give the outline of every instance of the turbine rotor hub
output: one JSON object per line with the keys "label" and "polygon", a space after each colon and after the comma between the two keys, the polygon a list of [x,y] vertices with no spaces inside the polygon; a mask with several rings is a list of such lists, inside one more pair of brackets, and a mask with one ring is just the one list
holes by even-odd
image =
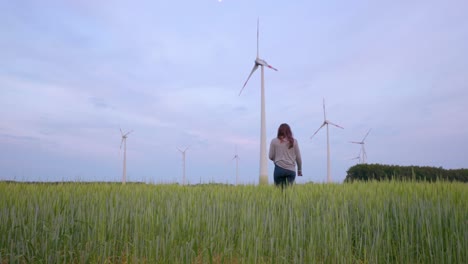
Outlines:
{"label": "turbine rotor hub", "polygon": [[265,63],[267,62],[262,59],[258,58],[255,60],[255,64],[258,65],[263,66],[267,66],[268,64],[269,63]]}

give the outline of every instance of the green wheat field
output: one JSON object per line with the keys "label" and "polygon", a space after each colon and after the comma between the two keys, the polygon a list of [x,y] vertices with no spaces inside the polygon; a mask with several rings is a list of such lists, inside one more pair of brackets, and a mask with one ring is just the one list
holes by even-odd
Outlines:
{"label": "green wheat field", "polygon": [[208,185],[188,186],[141,184],[88,183],[38,184],[0,182],[0,263],[468,263],[468,185],[463,183],[437,182],[360,182],[341,184],[312,184],[296,185],[283,191],[273,186],[250,186]]}

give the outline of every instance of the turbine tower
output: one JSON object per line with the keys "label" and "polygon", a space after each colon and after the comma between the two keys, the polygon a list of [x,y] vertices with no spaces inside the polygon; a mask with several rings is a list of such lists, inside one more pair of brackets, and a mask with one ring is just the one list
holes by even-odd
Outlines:
{"label": "turbine tower", "polygon": [[237,153],[237,145],[236,148],[235,154],[233,158],[233,161],[235,158],[236,162],[236,187],[239,183],[238,168],[239,157]]}
{"label": "turbine tower", "polygon": [[182,150],[178,148],[177,148],[182,154],[183,170],[183,178],[182,185],[186,185],[186,180],[185,167],[185,163],[186,151],[187,151],[189,147],[188,147],[183,150]]}
{"label": "turbine tower", "polygon": [[266,132],[265,109],[265,99],[264,76],[264,66],[277,71],[277,69],[268,64],[265,60],[261,59],[259,55],[259,20],[257,20],[257,53],[253,68],[252,69],[239,94],[240,96],[247,83],[255,71],[260,67],[261,69],[261,120],[260,143],[260,169],[259,184],[263,185],[264,184],[268,184],[268,169],[267,165],[266,142]]}
{"label": "turbine tower", "polygon": [[325,126],[326,126],[327,134],[327,182],[329,183],[332,181],[331,176],[330,154],[329,137],[329,125],[332,125],[339,128],[344,129],[344,128],[327,120],[326,116],[325,103],[325,99],[323,99],[324,120],[324,121],[320,127],[317,130],[311,137],[311,139],[317,134],[319,130]]}
{"label": "turbine tower", "polygon": [[372,129],[369,129],[365,136],[362,140],[363,141],[350,141],[350,143],[359,144],[361,145],[360,158],[360,163],[365,164],[367,161],[367,156],[364,145],[365,145],[365,140],[369,134],[371,130]]}
{"label": "turbine tower", "polygon": [[127,137],[133,130],[128,132],[124,134],[121,128],[120,130],[122,138],[121,145],[120,144],[120,149],[122,148],[122,144],[124,145],[124,149],[123,166],[123,170],[122,183],[125,184],[126,182],[126,141]]}

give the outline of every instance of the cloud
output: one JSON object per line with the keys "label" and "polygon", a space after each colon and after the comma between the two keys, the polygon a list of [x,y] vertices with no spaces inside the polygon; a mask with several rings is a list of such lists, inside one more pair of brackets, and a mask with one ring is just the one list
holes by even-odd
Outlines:
{"label": "cloud", "polygon": [[[228,169],[236,144],[242,160],[244,180],[254,181],[258,172],[260,105],[260,71],[253,75],[241,97],[238,93],[253,64],[256,51],[256,19],[261,16],[260,55],[277,68],[278,72],[265,70],[267,125],[267,139],[274,137],[279,123],[288,122],[300,142],[309,176],[299,181],[324,179],[326,167],[326,142],[324,132],[310,141],[310,136],[323,121],[322,99],[326,100],[328,118],[346,129],[330,131],[334,175],[337,182],[343,178],[346,170],[353,163],[344,159],[358,152],[348,141],[359,139],[369,128],[373,129],[366,146],[370,162],[435,164],[443,166],[462,166],[468,128],[462,121],[466,112],[468,59],[466,51],[468,36],[467,3],[459,1],[421,3],[417,2],[297,2],[293,3],[232,1],[222,5],[196,1],[171,2],[158,1],[138,3],[99,1],[20,3],[0,2],[2,18],[0,44],[2,55],[0,62],[1,146],[17,153],[16,158],[30,152],[29,164],[36,164],[34,157],[42,155],[47,163],[61,162],[70,166],[70,174],[66,169],[38,168],[45,175],[55,174],[92,176],[92,170],[79,170],[73,160],[81,160],[80,167],[94,167],[102,174],[117,175],[120,168],[119,146],[121,138],[119,128],[134,131],[128,141],[129,174],[136,178],[161,173],[172,179],[179,177],[172,167],[181,165],[176,146],[191,145],[191,176],[198,180],[211,168],[219,174]],[[31,174],[40,165],[31,165]],[[10,164],[19,164],[10,158]]]}

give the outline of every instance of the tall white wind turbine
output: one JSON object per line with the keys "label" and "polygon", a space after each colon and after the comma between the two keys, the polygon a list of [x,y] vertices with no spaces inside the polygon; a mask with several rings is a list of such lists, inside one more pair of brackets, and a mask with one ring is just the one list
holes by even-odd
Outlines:
{"label": "tall white wind turbine", "polygon": [[265,60],[261,59],[259,55],[259,20],[257,20],[257,53],[253,68],[252,69],[239,94],[240,96],[247,83],[255,71],[260,67],[261,69],[261,122],[260,145],[260,169],[259,184],[268,184],[268,169],[267,165],[266,142],[266,132],[265,109],[265,99],[264,76],[264,66],[277,71],[277,69],[268,64]]}
{"label": "tall white wind turbine", "polygon": [[319,130],[325,126],[326,126],[327,134],[327,182],[329,183],[332,181],[331,176],[331,172],[330,155],[329,136],[329,125],[332,125],[339,128],[344,129],[344,128],[327,120],[326,116],[325,103],[325,99],[323,99],[324,120],[324,122],[323,123],[311,137],[311,139],[317,134]]}
{"label": "tall white wind turbine", "polygon": [[365,164],[367,161],[367,155],[365,149],[365,140],[369,134],[371,130],[370,128],[368,131],[362,140],[363,141],[350,141],[350,143],[359,144],[361,145],[360,158],[360,163]]}
{"label": "tall white wind turbine", "polygon": [[236,187],[239,183],[238,167],[239,157],[237,153],[237,145],[236,148],[235,154],[233,158],[233,161],[235,158],[236,162]]}
{"label": "tall white wind turbine", "polygon": [[187,147],[183,150],[182,150],[179,148],[177,148],[182,155],[183,169],[183,178],[182,185],[186,185],[186,180],[185,167],[185,163],[186,151],[187,151],[189,147]]}
{"label": "tall white wind turbine", "polygon": [[126,141],[127,137],[133,130],[128,132],[124,134],[124,133],[121,128],[120,130],[122,138],[121,142],[120,149],[122,148],[122,144],[124,145],[124,149],[123,166],[123,170],[122,183],[125,184],[126,182]]}

